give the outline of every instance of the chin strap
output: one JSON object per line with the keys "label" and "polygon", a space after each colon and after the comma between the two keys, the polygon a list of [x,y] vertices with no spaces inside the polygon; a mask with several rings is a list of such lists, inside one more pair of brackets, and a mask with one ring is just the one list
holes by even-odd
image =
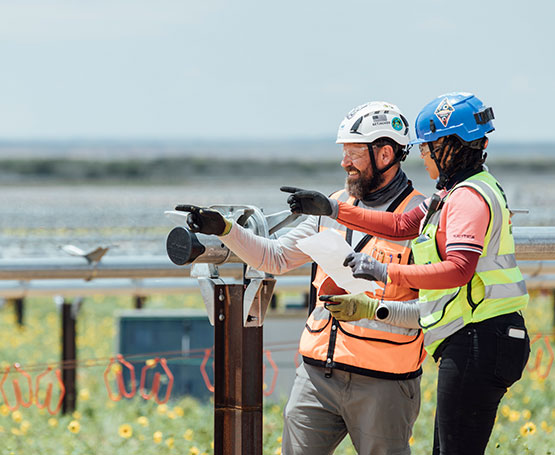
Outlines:
{"label": "chin strap", "polygon": [[393,166],[399,162],[404,161],[409,152],[410,148],[411,147],[407,146],[398,153],[396,153],[395,158],[387,165],[383,169],[378,169],[376,164],[375,157],[373,151],[373,146],[370,142],[367,145],[371,162],[373,174],[382,174],[388,170]]}

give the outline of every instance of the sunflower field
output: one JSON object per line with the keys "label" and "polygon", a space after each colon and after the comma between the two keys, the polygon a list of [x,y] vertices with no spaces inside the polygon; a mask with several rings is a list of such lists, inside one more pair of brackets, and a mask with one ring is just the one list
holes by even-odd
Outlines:
{"label": "sunflower field", "polygon": [[[0,455],[56,454],[124,455],[156,453],[157,454],[213,455],[213,404],[210,400],[202,403],[191,398],[175,397],[162,405],[138,396],[116,402],[109,398],[103,377],[109,358],[114,355],[115,311],[132,307],[131,298],[98,297],[85,299],[77,323],[78,369],[77,369],[77,411],[63,416],[61,412],[49,412],[47,407],[40,409],[35,403],[25,403],[30,399],[24,375],[4,375],[5,396],[0,401]],[[509,390],[502,402],[487,453],[507,455],[511,454],[555,455],[555,373],[550,364],[550,346],[555,346],[553,337],[553,296],[551,292],[534,292],[525,316],[532,340],[535,338],[528,367],[522,379]],[[9,365],[14,370],[16,364],[31,373],[34,382],[36,375],[45,370],[45,364],[56,368],[60,358],[60,313],[51,298],[32,298],[25,301],[25,320],[20,328],[11,305],[6,304],[0,310],[0,328],[2,333],[0,364],[4,373]],[[411,438],[412,454],[430,454],[433,436],[434,407],[435,408],[436,363],[427,358],[422,379],[422,407]],[[264,404],[263,454],[281,454],[282,411],[287,397],[269,400]],[[148,300],[148,308],[204,307],[199,296],[169,297],[152,297]],[[21,390],[20,401],[30,406],[16,406],[12,379],[17,376]],[[335,452],[336,454],[356,454],[348,437]],[[53,411],[59,395],[57,387],[50,391],[50,411]],[[45,385],[34,400],[43,403],[49,394]]]}

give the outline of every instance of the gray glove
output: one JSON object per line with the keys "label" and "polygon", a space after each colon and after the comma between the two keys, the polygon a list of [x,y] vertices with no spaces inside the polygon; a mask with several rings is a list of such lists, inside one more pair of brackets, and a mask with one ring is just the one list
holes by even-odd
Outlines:
{"label": "gray glove", "polygon": [[332,205],[332,200],[323,194],[316,191],[305,190],[294,187],[283,186],[279,189],[283,192],[292,193],[288,198],[287,202],[290,206],[291,212],[296,213],[314,215],[323,215],[327,216],[332,214],[333,210]]}
{"label": "gray glove", "polygon": [[176,205],[175,210],[179,211],[190,212],[187,218],[187,224],[191,232],[215,235],[221,236],[227,234],[231,228],[231,221],[222,216],[220,212],[208,208],[184,204],[186,205]]}
{"label": "gray glove", "polygon": [[372,281],[378,281],[386,283],[387,281],[387,265],[380,262],[365,253],[350,253],[345,259],[343,265],[351,267],[354,278],[361,278]]}

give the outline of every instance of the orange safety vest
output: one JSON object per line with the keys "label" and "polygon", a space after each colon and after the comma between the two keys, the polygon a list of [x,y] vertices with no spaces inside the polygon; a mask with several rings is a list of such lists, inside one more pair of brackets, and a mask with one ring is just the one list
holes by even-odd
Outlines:
{"label": "orange safety vest", "polygon": [[[307,321],[301,338],[299,351],[307,364],[325,367],[328,378],[334,368],[369,376],[387,379],[407,379],[419,376],[422,372],[421,365],[426,355],[423,346],[423,334],[421,329],[408,329],[390,325],[380,321],[364,319],[350,322],[340,322],[331,317],[330,312],[324,308],[323,303],[317,300]],[[391,241],[367,235],[353,248],[358,252],[365,252],[381,262],[393,262],[408,265],[411,256],[410,241]],[[385,288],[385,296],[382,290],[366,293],[370,296],[384,300],[403,301],[418,299],[418,291],[389,283]],[[317,266],[312,283],[318,295],[331,294],[345,294],[321,268]],[[386,210],[395,213],[403,213],[412,199],[422,195],[409,185]],[[350,244],[352,232],[331,218],[321,217],[319,223],[319,231],[331,228],[336,229]],[[344,189],[330,196],[335,199],[355,205],[359,202],[348,195]]]}

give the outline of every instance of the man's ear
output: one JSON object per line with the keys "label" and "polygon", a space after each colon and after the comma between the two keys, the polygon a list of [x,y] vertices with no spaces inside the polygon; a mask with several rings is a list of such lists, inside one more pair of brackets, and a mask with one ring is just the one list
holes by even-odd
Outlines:
{"label": "man's ear", "polygon": [[382,166],[386,166],[390,164],[394,159],[395,157],[395,153],[392,146],[387,144],[383,146],[379,149],[378,156]]}

